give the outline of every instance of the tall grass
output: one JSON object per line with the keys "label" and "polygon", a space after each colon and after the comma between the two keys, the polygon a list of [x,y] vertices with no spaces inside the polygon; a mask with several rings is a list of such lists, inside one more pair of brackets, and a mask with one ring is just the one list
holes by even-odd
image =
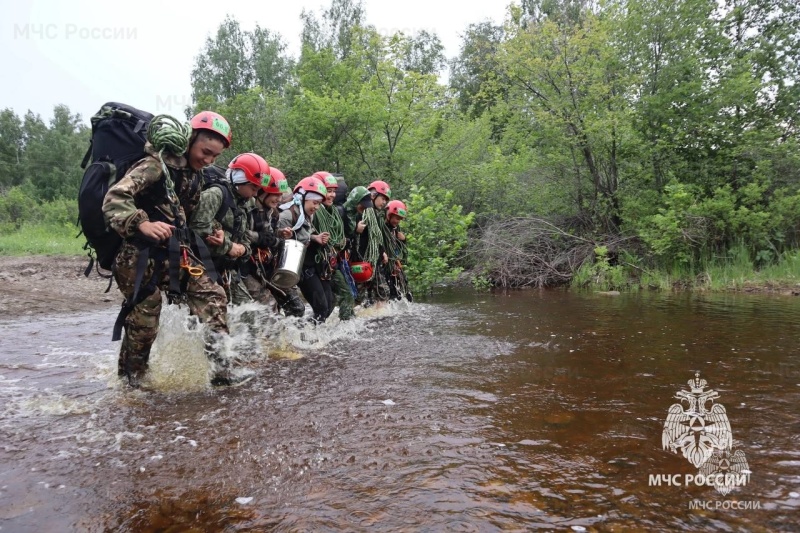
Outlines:
{"label": "tall grass", "polygon": [[776,264],[768,266],[756,272],[756,280],[763,282],[780,282],[784,284],[796,285],[800,283],[800,250],[795,250],[791,252],[784,253]]}
{"label": "tall grass", "polygon": [[726,255],[709,258],[701,262],[688,264],[677,260],[669,264],[662,264],[654,269],[643,266],[641,260],[626,254],[617,265],[611,266],[600,257],[596,257],[594,261],[583,264],[573,275],[571,286],[577,288],[590,288],[594,290],[637,290],[641,289],[658,290],[689,290],[712,291],[741,290],[750,287],[770,288],[781,287],[795,287],[800,284],[800,249],[785,253],[774,263],[760,269],[756,269],[745,246],[736,246],[728,251]]}
{"label": "tall grass", "polygon": [[706,262],[702,271],[706,274],[706,280],[709,289],[716,291],[728,289],[742,289],[748,281],[754,279],[756,272],[748,251],[744,246],[736,246],[728,251],[727,256],[715,258]]}
{"label": "tall grass", "polygon": [[34,223],[27,223],[16,229],[4,225],[0,229],[0,255],[14,256],[35,255],[81,255],[86,254],[82,249],[85,240],[83,236],[76,238],[79,230],[75,225]]}
{"label": "tall grass", "polygon": [[710,258],[697,265],[688,265],[684,263],[676,262],[669,266],[652,272],[648,271],[639,276],[639,283],[642,288],[661,289],[680,288],[684,289],[717,291],[738,290],[753,286],[793,286],[800,283],[800,249],[785,253],[774,263],[760,269],[756,269],[745,246],[735,246],[725,256]]}

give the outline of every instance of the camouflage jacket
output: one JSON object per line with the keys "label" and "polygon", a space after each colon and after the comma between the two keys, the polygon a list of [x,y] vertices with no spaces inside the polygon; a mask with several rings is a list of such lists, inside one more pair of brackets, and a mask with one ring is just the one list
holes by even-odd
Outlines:
{"label": "camouflage jacket", "polygon": [[[201,173],[191,169],[185,157],[164,153],[163,158],[174,183],[174,188],[179,200],[179,205],[175,206],[168,200],[162,166],[157,153],[149,142],[145,146],[145,151],[148,155],[133,165],[126,175],[110,188],[105,197],[102,208],[106,223],[124,238],[130,238],[136,235],[139,225],[145,221],[162,221],[178,226],[183,226],[199,201],[202,181]],[[175,216],[176,209],[179,221]]]}
{"label": "camouflage jacket", "polygon": [[257,207],[251,211],[249,236],[253,248],[267,249],[275,253],[281,248],[283,241],[277,233],[277,228],[279,217],[277,210],[268,210],[262,207]]}
{"label": "camouflage jacket", "polygon": [[[214,219],[223,203],[223,191],[218,187],[209,187],[202,191],[199,203],[190,218],[189,227],[204,239],[219,228],[224,229],[224,242],[218,246],[209,246],[210,255],[216,258],[226,256],[234,243],[242,244],[246,250],[242,257],[247,258],[251,253],[251,244],[248,232],[249,224],[248,219],[252,204],[251,200],[240,197],[234,186],[229,186],[228,190],[235,202],[233,208],[225,210],[220,220]],[[234,227],[237,214],[234,210],[239,211],[238,227]]]}

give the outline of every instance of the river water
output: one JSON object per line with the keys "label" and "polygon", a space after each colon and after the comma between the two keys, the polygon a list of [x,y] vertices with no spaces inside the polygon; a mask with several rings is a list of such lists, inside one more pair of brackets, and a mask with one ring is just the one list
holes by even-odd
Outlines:
{"label": "river water", "polygon": [[[161,337],[153,352],[150,391],[127,391],[115,378],[118,344],[109,341],[116,309],[0,323],[0,532],[89,531],[452,531],[527,530],[537,528],[573,531],[701,529],[767,531],[800,529],[800,298],[741,295],[638,294],[615,296],[554,290],[488,294],[454,289],[420,303],[373,308],[345,325],[333,321],[318,328],[265,318],[256,307],[236,313],[229,354],[257,377],[233,389],[209,389],[200,333],[181,309],[165,307]],[[708,383],[694,391],[717,391],[712,403],[724,405],[734,448],[746,456],[748,479],[723,494],[719,488],[690,481],[699,469],[661,443],[669,408],[696,373]]]}

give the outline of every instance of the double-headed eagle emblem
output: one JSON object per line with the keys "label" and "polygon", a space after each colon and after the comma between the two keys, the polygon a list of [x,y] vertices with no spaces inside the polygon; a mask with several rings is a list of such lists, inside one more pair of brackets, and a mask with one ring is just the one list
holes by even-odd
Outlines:
{"label": "double-headed eagle emblem", "polygon": [[[733,443],[732,433],[725,407],[715,401],[720,394],[712,389],[705,390],[708,382],[701,378],[698,371],[693,379],[688,380],[689,390],[679,390],[674,397],[681,401],[670,406],[662,434],[662,448],[677,454],[679,452],[705,476],[713,475],[722,481],[731,479],[731,474],[750,474],[743,450],[732,451]],[[733,487],[726,481],[713,484],[724,496]]]}
{"label": "double-headed eagle emblem", "polygon": [[[679,390],[674,397],[682,401],[671,406],[664,425],[662,436],[663,449],[668,449],[674,453],[681,452],[697,469],[711,457],[715,449],[721,450],[730,449],[732,445],[732,433],[725,407],[714,401],[720,394],[712,389],[704,391],[708,381],[699,377],[697,372],[694,378],[689,380],[690,391]],[[684,409],[684,402],[688,403],[688,408]]]}

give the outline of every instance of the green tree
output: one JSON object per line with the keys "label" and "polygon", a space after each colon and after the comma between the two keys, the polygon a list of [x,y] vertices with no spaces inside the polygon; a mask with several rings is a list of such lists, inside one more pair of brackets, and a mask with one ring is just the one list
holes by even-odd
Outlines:
{"label": "green tree", "polygon": [[710,83],[709,74],[714,67],[709,48],[718,45],[717,32],[711,20],[714,7],[713,0],[680,0],[668,3],[655,0],[626,0],[613,7],[612,14],[616,29],[614,38],[629,76],[628,97],[634,107],[633,122],[644,142],[640,156],[643,163],[640,187],[651,187],[660,192],[669,179],[686,174],[688,161],[704,159],[705,153],[698,141],[708,130],[703,126],[710,122],[715,113],[708,89]]}
{"label": "green tree", "polygon": [[80,115],[72,115],[65,105],[57,105],[54,109],[54,115],[50,122],[49,128],[40,129],[41,120],[26,117],[26,140],[23,167],[25,171],[25,184],[29,188],[31,196],[39,200],[50,201],[59,198],[77,198],[78,190],[83,173],[80,164],[89,142],[89,129],[83,123]]}
{"label": "green tree", "polygon": [[301,39],[304,55],[306,51],[313,52],[319,52],[326,49],[330,51],[335,59],[340,61],[347,58],[360,33],[357,29],[363,27],[365,22],[365,13],[362,0],[332,0],[328,9],[324,10],[319,17],[315,13],[304,10],[300,13],[303,24]]}
{"label": "green tree", "polygon": [[412,186],[407,204],[408,216],[403,225],[407,237],[408,257],[406,271],[413,293],[427,292],[434,284],[453,280],[463,270],[458,265],[467,243],[467,230],[475,217],[473,213],[463,214],[461,206],[454,204],[452,192],[439,189],[433,190]]}
{"label": "green tree", "polygon": [[24,174],[21,168],[21,164],[24,145],[24,137],[23,133],[22,122],[13,110],[8,108],[0,112],[0,190],[19,184]]}
{"label": "green tree", "polygon": [[286,46],[280,35],[257,25],[252,32],[242,30],[238,21],[227,15],[225,20],[221,23],[214,38],[208,36],[203,51],[196,57],[194,67],[191,74],[192,94],[194,102],[222,102],[245,92],[254,87],[261,87],[264,91],[282,93],[290,81],[293,62],[286,52]]}
{"label": "green tree", "polygon": [[507,83],[498,77],[500,70],[498,59],[499,50],[504,38],[504,30],[502,26],[494,25],[490,21],[469,25],[462,39],[459,55],[450,63],[450,87],[456,92],[458,104],[462,113],[469,113],[475,118],[491,107],[507,93]]}
{"label": "green tree", "polygon": [[617,194],[620,177],[620,158],[627,155],[629,132],[628,106],[624,96],[625,83],[616,52],[611,43],[608,20],[587,12],[579,25],[549,19],[524,25],[511,23],[507,29],[510,38],[504,43],[501,59],[502,68],[511,85],[510,105],[514,106],[518,122],[531,142],[539,143],[548,150],[560,155],[561,164],[571,161],[572,171],[563,175],[561,188],[572,193],[575,213],[588,216],[603,227],[613,229],[619,226],[619,200]]}
{"label": "green tree", "polygon": [[253,66],[248,55],[248,36],[241,28],[239,22],[227,15],[216,31],[216,37],[207,37],[204,49],[195,60],[195,65],[191,73],[191,82],[193,90],[192,98],[196,101],[203,96],[210,96],[216,101],[223,101],[245,91],[253,85]]}
{"label": "green tree", "polygon": [[257,25],[253,32],[249,33],[251,54],[249,59],[253,69],[254,84],[268,92],[282,93],[291,79],[291,74],[293,67],[293,62],[286,52],[286,45],[281,36]]}
{"label": "green tree", "polygon": [[[414,65],[424,71],[436,60],[438,47],[428,34],[422,36],[422,41],[400,34],[383,37],[370,28],[355,28],[353,45],[345,59],[339,60],[330,47],[315,51],[307,46],[298,67],[300,91],[293,103],[292,120],[299,138],[295,145],[307,148],[307,160],[315,167],[341,172],[361,182],[379,178],[393,181],[393,186],[401,184],[416,149],[425,147],[425,140],[434,135],[444,93],[434,74],[408,69]],[[419,50],[429,50],[420,56]],[[422,56],[428,58],[419,63]]]}

